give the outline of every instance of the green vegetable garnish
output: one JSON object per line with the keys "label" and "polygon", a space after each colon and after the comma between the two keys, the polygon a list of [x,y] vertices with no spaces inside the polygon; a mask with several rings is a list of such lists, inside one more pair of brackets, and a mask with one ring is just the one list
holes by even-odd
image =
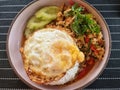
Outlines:
{"label": "green vegetable garnish", "polygon": [[73,14],[77,14],[82,11],[84,10],[81,6],[80,8],[76,2],[71,8],[71,9],[73,12]]}
{"label": "green vegetable garnish", "polygon": [[91,14],[85,14],[83,13],[84,9],[83,8],[78,6],[79,5],[75,3],[71,8],[71,12],[70,10],[67,14],[67,16],[74,16],[75,18],[72,24],[71,23],[71,28],[76,34],[77,35],[82,35],[87,32],[95,33],[99,33],[100,31],[100,27],[97,23],[93,18],[93,15]]}

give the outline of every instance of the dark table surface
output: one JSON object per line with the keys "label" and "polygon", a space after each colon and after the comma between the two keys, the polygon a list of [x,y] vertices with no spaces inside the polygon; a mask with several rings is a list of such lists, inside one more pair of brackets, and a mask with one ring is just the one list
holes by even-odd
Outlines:
{"label": "dark table surface", "polygon": [[[112,40],[112,49],[110,58],[107,66],[101,76],[92,84],[85,89],[88,90],[120,90],[120,0],[85,0],[87,1],[92,5],[98,9],[103,16],[107,22],[110,29]],[[32,90],[26,85],[17,77],[13,71],[13,70],[9,64],[8,59],[6,53],[6,38],[9,26],[16,15],[22,8],[30,2],[33,0],[0,0],[0,90]]]}

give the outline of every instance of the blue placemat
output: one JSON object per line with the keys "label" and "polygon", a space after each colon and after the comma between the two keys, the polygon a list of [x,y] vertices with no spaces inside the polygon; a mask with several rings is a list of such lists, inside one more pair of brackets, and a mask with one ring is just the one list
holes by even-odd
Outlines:
{"label": "blue placemat", "polygon": [[[92,84],[85,89],[88,90],[92,90],[90,89],[99,90],[116,90],[120,89],[120,0],[85,0],[87,1],[98,9],[103,16],[107,22],[109,26],[112,38],[112,50],[108,65],[107,66],[101,76]],[[28,86],[23,83],[14,73],[10,65],[9,64],[8,59],[6,53],[6,38],[9,26],[16,15],[25,5],[32,1],[33,0],[0,0],[0,90],[31,90]]]}

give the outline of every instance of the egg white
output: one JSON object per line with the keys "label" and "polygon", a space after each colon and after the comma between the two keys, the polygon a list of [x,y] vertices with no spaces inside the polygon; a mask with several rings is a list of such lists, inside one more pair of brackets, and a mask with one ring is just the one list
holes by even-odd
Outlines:
{"label": "egg white", "polygon": [[50,85],[61,85],[66,83],[74,79],[79,69],[79,63],[77,61],[74,66],[66,72],[66,73],[60,80],[51,82],[46,84]]}

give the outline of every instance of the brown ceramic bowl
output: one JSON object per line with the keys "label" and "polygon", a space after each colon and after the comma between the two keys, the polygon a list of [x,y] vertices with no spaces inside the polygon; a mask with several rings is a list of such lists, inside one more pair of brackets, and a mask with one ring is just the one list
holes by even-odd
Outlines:
{"label": "brown ceramic bowl", "polygon": [[38,9],[44,6],[51,5],[58,5],[58,6],[64,3],[68,4],[69,0],[36,0],[38,1],[34,1],[29,4],[24,8],[20,11],[21,12],[17,15],[12,23],[11,28],[10,26],[7,42],[7,51],[9,59],[9,61],[11,65],[15,72],[22,81],[26,84],[35,89],[55,90],[71,90],[79,88],[81,89],[84,88],[89,85],[94,81],[96,80],[96,79],[101,73],[104,69],[108,61],[109,56],[110,54],[111,44],[110,40],[111,41],[109,29],[105,21],[101,15],[96,9],[86,2],[81,0],[73,0],[76,2],[82,5],[87,8],[87,10],[93,14],[96,18],[102,29],[104,37],[105,43],[105,54],[102,61],[97,63],[96,64],[90,72],[84,77],[76,82],[69,85],[63,86],[64,87],[54,86],[49,86],[39,85],[35,83],[30,80],[26,73],[23,65],[23,61],[19,50],[21,45],[21,42],[23,34],[24,29],[27,21],[36,11]]}

